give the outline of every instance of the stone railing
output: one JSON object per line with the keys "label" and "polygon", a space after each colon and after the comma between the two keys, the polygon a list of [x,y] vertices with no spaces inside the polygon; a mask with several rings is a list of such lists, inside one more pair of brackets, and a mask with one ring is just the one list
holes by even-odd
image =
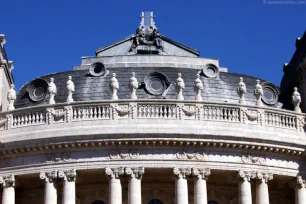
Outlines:
{"label": "stone railing", "polygon": [[192,101],[162,100],[117,100],[115,101],[98,101],[66,103],[51,105],[45,105],[33,107],[18,109],[11,111],[0,113],[0,131],[32,126],[47,125],[59,123],[69,123],[88,120],[135,120],[148,119],[171,120],[186,120],[209,121],[248,124],[287,129],[304,132],[305,114],[298,113],[281,109],[239,105],[237,104],[212,103]]}

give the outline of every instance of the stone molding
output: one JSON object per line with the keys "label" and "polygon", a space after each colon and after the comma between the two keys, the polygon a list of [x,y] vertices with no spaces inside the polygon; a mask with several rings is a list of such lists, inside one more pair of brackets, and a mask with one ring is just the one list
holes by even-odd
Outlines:
{"label": "stone molding", "polygon": [[145,171],[144,167],[126,167],[125,170],[125,174],[130,176],[131,178],[142,179],[143,174],[144,176]]}
{"label": "stone molding", "polygon": [[118,176],[124,175],[125,172],[123,167],[113,168],[107,168],[109,167],[105,168],[105,172],[106,174],[109,178],[113,178],[117,179],[120,177]]}
{"label": "stone molding", "polygon": [[76,181],[76,178],[77,174],[75,169],[72,169],[68,170],[59,170],[58,172],[58,176],[59,178],[63,178],[65,180],[63,181],[73,182],[71,181]]}
{"label": "stone molding", "polygon": [[15,187],[15,176],[12,174],[5,176],[1,176],[0,179],[0,183],[4,188]]}
{"label": "stone molding", "polygon": [[52,171],[46,172],[41,172],[40,175],[39,174],[41,180],[45,180],[45,182],[47,182],[52,183],[57,181],[58,175],[58,171],[56,170]]}
{"label": "stone molding", "polygon": [[173,170],[174,175],[178,178],[182,178],[185,179],[189,176],[191,175],[191,169],[190,167],[184,168],[182,168],[174,167]]}
{"label": "stone molding", "polygon": [[256,172],[255,175],[255,179],[261,183],[269,183],[267,182],[273,179],[273,175],[272,173],[268,173]]}
{"label": "stone molding", "polygon": [[192,168],[192,174],[194,177],[194,178],[198,179],[202,179],[207,180],[211,173],[209,168]]}
{"label": "stone molding", "polygon": [[266,164],[266,159],[262,157],[257,157],[249,155],[248,156],[242,155],[241,159],[243,163],[256,164]]}

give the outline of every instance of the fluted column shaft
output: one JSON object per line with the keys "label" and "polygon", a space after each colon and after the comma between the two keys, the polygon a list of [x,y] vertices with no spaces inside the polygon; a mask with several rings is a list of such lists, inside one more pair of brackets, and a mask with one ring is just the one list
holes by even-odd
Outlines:
{"label": "fluted column shaft", "polygon": [[297,181],[295,189],[295,204],[305,204],[306,202],[306,184],[305,180],[303,180],[301,176],[298,176],[296,181]]}
{"label": "fluted column shaft", "polygon": [[188,204],[188,185],[186,177],[190,175],[191,173],[191,168],[174,168],[173,170],[175,177],[176,175],[175,184],[175,196],[176,204]]}
{"label": "fluted column shaft", "polygon": [[273,179],[273,175],[268,173],[263,173],[257,172],[256,175],[256,180],[257,178],[256,185],[256,204],[269,204],[269,196],[268,185],[268,181]]}
{"label": "fluted column shaft", "polygon": [[121,182],[119,176],[124,174],[124,169],[120,167],[118,168],[106,168],[105,171],[108,176],[109,180],[109,192],[108,203],[111,204],[122,204],[122,189]]}
{"label": "fluted column shaft", "polygon": [[193,168],[192,170],[192,174],[194,178],[194,204],[207,204],[207,188],[206,179],[207,181],[209,174],[210,176],[210,169],[205,169]]}
{"label": "fluted column shaft", "polygon": [[59,177],[64,179],[63,185],[62,204],[75,204],[76,202],[76,189],[75,185],[76,179],[76,170],[74,169],[70,170],[59,171]]}
{"label": "fluted column shaft", "polygon": [[128,204],[142,204],[141,189],[141,180],[144,173],[144,167],[134,167],[130,168],[125,168],[125,173],[130,176],[129,180],[128,189]]}
{"label": "fluted column shaft", "polygon": [[57,180],[58,176],[57,171],[54,171],[50,172],[44,172],[40,173],[40,179],[42,179],[45,181],[44,194],[44,204],[57,204]]}
{"label": "fluted column shaft", "polygon": [[252,204],[251,184],[250,181],[252,176],[252,172],[243,171],[239,171],[238,174],[239,179],[238,183],[239,199],[239,204]]}
{"label": "fluted column shaft", "polygon": [[14,175],[8,175],[10,176],[5,176],[0,178],[0,183],[1,183],[3,187],[2,196],[2,204],[15,204],[15,180]]}

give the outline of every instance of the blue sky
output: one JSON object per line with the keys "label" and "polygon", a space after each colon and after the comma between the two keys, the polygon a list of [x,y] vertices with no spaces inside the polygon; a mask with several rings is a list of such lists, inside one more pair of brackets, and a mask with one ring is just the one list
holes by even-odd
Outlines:
{"label": "blue sky", "polygon": [[145,1],[135,0],[131,1],[121,0],[114,1],[98,0],[89,0],[85,1],[77,0],[1,0],[1,20],[0,33],[6,34],[7,40],[6,48],[9,59],[14,61],[15,66],[14,75],[18,90],[24,84],[34,78],[50,73],[72,70],[74,66],[79,65],[83,56],[93,56],[96,49],[107,45],[134,33],[140,22],[139,16],[141,11],[154,11],[156,25],[162,34],[200,51],[202,57],[219,58],[221,67],[228,67],[230,72],[251,75],[268,80],[279,85],[282,75],[283,64],[289,61],[295,50],[295,39],[303,35],[306,28],[306,4],[264,4],[263,0],[178,0],[168,1],[164,0]]}

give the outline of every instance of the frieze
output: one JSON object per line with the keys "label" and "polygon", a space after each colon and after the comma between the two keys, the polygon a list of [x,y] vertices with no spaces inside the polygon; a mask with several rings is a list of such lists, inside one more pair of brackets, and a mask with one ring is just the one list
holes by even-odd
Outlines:
{"label": "frieze", "polygon": [[241,159],[243,163],[254,164],[266,164],[266,159],[261,157],[257,157],[248,155],[249,156],[242,155]]}
{"label": "frieze", "polygon": [[139,153],[133,151],[131,152],[124,152],[112,151],[109,156],[111,160],[126,160],[135,159],[139,159],[140,155],[139,157]]}
{"label": "frieze", "polygon": [[199,160],[206,161],[208,160],[208,156],[204,153],[202,152],[190,153],[182,152],[178,152],[176,155],[177,159],[184,160]]}

